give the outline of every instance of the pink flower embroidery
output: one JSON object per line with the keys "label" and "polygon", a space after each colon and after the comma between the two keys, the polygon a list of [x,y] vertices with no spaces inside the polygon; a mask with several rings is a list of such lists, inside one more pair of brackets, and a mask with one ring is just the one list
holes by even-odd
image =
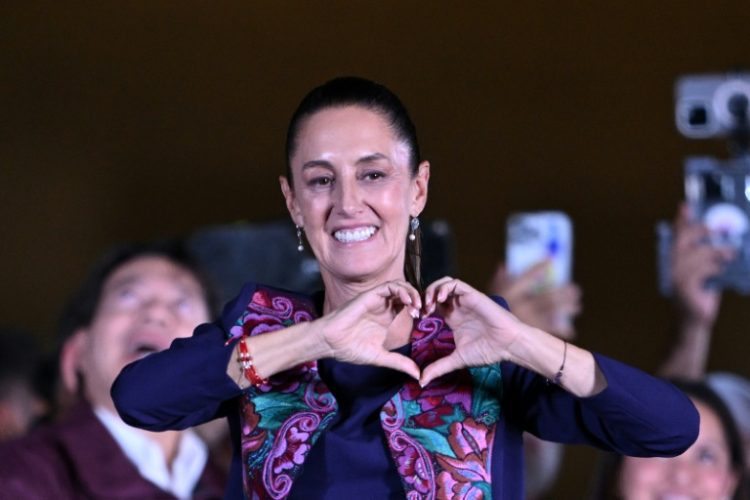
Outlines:
{"label": "pink flower embroidery", "polygon": [[430,485],[425,473],[425,465],[422,458],[414,447],[408,445],[398,457],[397,462],[398,471],[402,478],[417,491],[421,493],[425,493],[429,491]]}
{"label": "pink flower embroidery", "polygon": [[488,444],[492,442],[494,431],[490,431],[485,425],[479,423],[468,417],[464,422],[456,422],[451,425],[448,440],[452,450],[457,458],[436,454],[436,460],[443,471],[437,476],[438,498],[449,498],[472,499],[483,498],[483,490],[475,483],[491,483],[491,476],[484,466],[489,453]]}
{"label": "pink flower embroidery", "polygon": [[423,411],[428,411],[444,405],[453,406],[460,405],[467,414],[471,412],[471,381],[468,371],[459,371],[450,373],[438,379],[423,389],[415,382],[408,382],[402,391],[404,400],[416,400]]}
{"label": "pink flower embroidery", "polygon": [[300,431],[297,427],[291,427],[284,440],[280,440],[279,449],[274,452],[277,457],[274,461],[273,472],[278,474],[285,470],[291,469],[296,465],[302,465],[304,457],[310,448],[310,445],[306,443],[310,436],[309,432]]}

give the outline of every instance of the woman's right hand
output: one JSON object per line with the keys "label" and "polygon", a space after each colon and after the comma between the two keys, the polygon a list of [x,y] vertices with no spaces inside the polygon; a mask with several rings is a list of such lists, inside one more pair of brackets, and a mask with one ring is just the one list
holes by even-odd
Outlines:
{"label": "woman's right hand", "polygon": [[357,296],[342,306],[319,319],[321,341],[329,348],[329,357],[349,363],[387,367],[403,372],[418,380],[420,376],[420,371],[415,362],[408,357],[388,350],[386,346],[389,330],[400,315],[407,313],[410,317],[407,324],[411,325],[411,318],[417,317],[422,306],[420,296],[416,289],[404,281],[391,281],[377,286]]}
{"label": "woman's right hand", "polygon": [[713,325],[719,310],[721,295],[719,290],[708,288],[704,285],[707,279],[720,273],[724,265],[734,257],[734,252],[729,247],[717,247],[706,243],[710,231],[703,225],[694,223],[690,220],[689,207],[684,203],[679,209],[674,225],[674,241],[671,258],[672,265],[671,274],[677,297],[685,315],[685,321],[702,325],[709,328]]}

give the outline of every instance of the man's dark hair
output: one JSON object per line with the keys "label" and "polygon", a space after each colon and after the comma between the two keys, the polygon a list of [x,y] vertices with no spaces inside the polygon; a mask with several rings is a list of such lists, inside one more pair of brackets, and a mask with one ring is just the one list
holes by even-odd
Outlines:
{"label": "man's dark hair", "polygon": [[186,249],[181,239],[171,239],[145,243],[132,243],[115,246],[102,256],[93,266],[81,285],[64,308],[58,324],[57,340],[60,347],[78,329],[90,325],[96,313],[104,285],[108,278],[123,265],[138,258],[152,256],[165,258],[191,273],[200,283],[210,316],[215,317],[218,312],[217,295],[211,281],[198,266],[194,259]]}
{"label": "man's dark hair", "polygon": [[0,399],[5,398],[14,384],[26,383],[30,390],[34,388],[36,372],[42,359],[42,351],[36,338],[30,332],[15,328],[2,326],[0,330]]}

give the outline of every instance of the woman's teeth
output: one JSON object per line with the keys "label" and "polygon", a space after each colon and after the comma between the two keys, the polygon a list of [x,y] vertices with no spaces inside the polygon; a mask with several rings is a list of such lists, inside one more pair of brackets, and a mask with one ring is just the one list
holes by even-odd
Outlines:
{"label": "woman's teeth", "polygon": [[368,239],[376,232],[376,228],[372,226],[364,228],[360,228],[352,230],[340,230],[335,232],[334,236],[337,241],[345,243],[349,243],[363,241]]}

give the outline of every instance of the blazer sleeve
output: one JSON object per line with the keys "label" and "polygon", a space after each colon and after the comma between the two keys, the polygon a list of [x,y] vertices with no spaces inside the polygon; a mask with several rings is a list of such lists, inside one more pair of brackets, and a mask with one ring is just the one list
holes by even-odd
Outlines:
{"label": "blazer sleeve", "polygon": [[219,320],[198,326],[191,337],[174,340],[168,349],[154,353],[125,367],[114,382],[111,393],[115,406],[123,421],[133,426],[153,431],[180,430],[227,415],[230,410],[236,408],[236,399],[241,393],[239,386],[227,375],[226,370],[234,348],[234,343],[227,344],[228,332],[250,300],[255,289],[256,284],[246,284],[236,298],[226,306]]}
{"label": "blazer sleeve", "polygon": [[697,411],[688,397],[669,382],[617,361],[595,353],[595,360],[607,381],[607,387],[599,394],[586,398],[578,398],[549,382],[543,377],[510,363],[503,363],[503,400],[514,401],[504,406],[512,416],[520,421],[524,429],[543,439],[572,444],[587,443],[602,449],[624,455],[645,457],[654,456],[678,456],[693,444],[698,435],[699,419]]}

